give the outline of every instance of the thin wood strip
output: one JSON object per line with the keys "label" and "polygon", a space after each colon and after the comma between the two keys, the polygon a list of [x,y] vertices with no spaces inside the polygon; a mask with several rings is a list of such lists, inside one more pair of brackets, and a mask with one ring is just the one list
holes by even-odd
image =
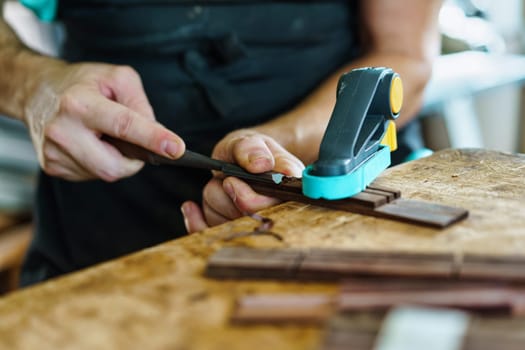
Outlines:
{"label": "thin wood strip", "polygon": [[507,262],[503,257],[499,258],[497,267],[493,266],[493,258],[489,256],[485,263],[479,255],[474,266],[467,254],[463,258],[463,262],[450,254],[435,253],[421,254],[397,252],[393,253],[377,252],[368,252],[336,249],[332,250],[324,249],[303,250],[291,249],[258,249],[235,247],[230,247],[219,250],[211,256],[208,262],[206,273],[208,277],[223,278],[265,278],[288,279],[317,280],[338,280],[351,278],[357,276],[392,276],[416,278],[439,278],[443,280],[459,278],[465,280],[494,280],[516,282],[525,282],[525,257],[511,256]]}
{"label": "thin wood strip", "polygon": [[295,278],[297,269],[303,258],[303,253],[299,250],[285,249],[287,250],[274,249],[264,250],[228,247],[218,251],[209,258],[205,273],[208,277],[221,278],[280,278],[291,279]]}
{"label": "thin wood strip", "polygon": [[365,215],[411,223],[438,228],[444,228],[465,218],[468,216],[468,211],[464,209],[451,207],[425,202],[398,198],[388,203],[388,195],[382,195],[377,192],[385,190],[385,192],[394,193],[394,196],[400,196],[399,191],[390,191],[380,187],[370,187],[371,191],[366,191],[350,198],[338,200],[310,199],[302,194],[300,179],[293,178],[286,181],[279,185],[275,185],[250,181],[246,180],[256,192],[288,201],[294,201]]}
{"label": "thin wood strip", "polygon": [[390,193],[393,195],[395,199],[400,198],[401,196],[401,191],[396,189],[394,189],[387,187],[378,185],[374,183],[372,183],[367,187],[367,191],[368,189],[375,190]]}
{"label": "thin wood strip", "polygon": [[[371,259],[381,259],[390,261],[409,260],[414,261],[419,261],[423,260],[428,261],[450,261],[454,260],[454,254],[450,253],[433,253],[428,252],[424,253],[405,251],[367,251],[347,249],[323,248],[313,248],[308,250],[307,251],[307,255],[312,258],[319,259],[343,259],[347,260],[368,258]],[[525,257],[520,261],[525,263]],[[520,260],[512,260],[516,262]]]}
{"label": "thin wood strip", "polygon": [[342,311],[353,311],[386,310],[394,306],[401,305],[418,305],[432,307],[440,307],[459,308],[469,310],[495,312],[509,314],[516,316],[520,316],[521,306],[514,307],[515,296],[515,292],[502,287],[487,287],[480,289],[474,289],[470,288],[463,290],[457,288],[453,290],[440,290],[412,291],[408,290],[400,291],[377,291],[355,292],[346,292],[340,295],[338,302],[338,309]]}
{"label": "thin wood strip", "polygon": [[[366,190],[351,197],[340,200],[328,201],[329,202],[337,202],[345,203],[346,205],[353,204],[370,208],[375,208],[388,202],[388,198],[392,196],[396,197],[397,193],[389,190],[379,190],[379,189],[368,191]],[[265,189],[261,189],[261,191],[266,191],[268,187],[274,188],[277,187],[279,190],[296,194],[300,196],[299,198],[303,197],[314,202],[319,201],[326,201],[322,199],[314,200],[303,195],[302,190],[302,180],[298,178],[285,178],[282,183],[276,186],[266,184],[262,184]],[[252,185],[257,186],[257,183]]]}
{"label": "thin wood strip", "polygon": [[394,276],[417,277],[415,276],[449,278],[451,275],[451,262],[454,260],[452,254],[446,253],[434,253],[430,254],[395,252],[370,252],[332,249],[311,249],[304,257],[298,270],[298,278],[305,279],[339,279],[363,275]]}
{"label": "thin wood strip", "polygon": [[333,296],[326,294],[264,294],[260,295],[251,295],[245,296],[237,300],[237,304],[234,312],[231,318],[231,322],[238,323],[286,323],[319,323],[324,321],[334,313],[334,300]]}
{"label": "thin wood strip", "polygon": [[344,201],[348,200],[354,204],[369,206],[376,208],[385,204],[389,202],[388,196],[383,193],[373,193],[372,191],[368,191],[364,191],[359,193],[349,198],[350,199],[342,200]]}
{"label": "thin wood strip", "polygon": [[[464,308],[499,311],[496,303],[497,293],[506,298],[500,311],[509,311],[514,315],[525,315],[525,290],[523,284],[511,283],[504,283],[500,281],[475,281],[423,279],[375,278],[353,278],[355,279],[345,280],[341,286],[340,291],[342,298],[346,295],[365,295],[368,297],[372,296],[376,293],[388,295],[384,300],[389,298],[400,292],[423,293],[418,297],[424,297],[426,292],[437,293],[450,293],[453,299],[459,294],[458,303],[465,303]],[[471,302],[478,304],[471,306],[467,305]],[[460,300],[463,292],[464,301]],[[483,293],[489,294],[485,299]],[[449,304],[453,306],[461,307],[462,305],[455,305]],[[489,303],[483,307],[482,303]],[[441,299],[439,295],[437,297],[444,301],[447,299]],[[412,301],[418,301],[414,297]],[[490,293],[496,293],[491,296]]]}
{"label": "thin wood strip", "polygon": [[279,185],[273,185],[265,183],[245,180],[255,191],[261,194],[290,201],[295,201],[315,205],[328,207],[333,209],[351,211],[371,209],[376,208],[386,203],[386,199],[384,196],[370,195],[360,196],[360,194],[352,197],[339,200],[334,200],[314,199],[304,196],[302,193],[300,178],[292,182],[284,182]]}
{"label": "thin wood strip", "polygon": [[521,265],[508,266],[508,264],[503,265],[491,265],[490,263],[482,262],[477,263],[463,262],[459,269],[459,278],[478,279],[485,279],[489,278],[499,280],[510,280],[525,281],[525,265]]}
{"label": "thin wood strip", "polygon": [[503,257],[491,256],[487,257],[473,254],[462,257],[462,261],[458,269],[458,273],[460,277],[473,279],[478,278],[483,279],[488,278],[506,280],[512,280],[525,281],[525,259],[520,256],[512,256],[501,258]]}
{"label": "thin wood strip", "polygon": [[[340,289],[341,293],[352,292],[381,291],[403,291],[410,290],[414,291],[423,290],[454,290],[458,289],[463,290],[477,289],[491,287],[508,288],[513,286],[513,284],[499,281],[470,281],[450,279],[446,280],[431,278],[411,278],[409,279],[386,277],[379,278],[375,277],[362,277],[343,280]],[[515,286],[520,287],[520,285]]]}
{"label": "thin wood strip", "polygon": [[467,287],[453,286],[449,288],[433,289],[431,284],[424,289],[419,288],[415,289],[407,288],[403,290],[368,290],[364,291],[342,290],[340,294],[336,296],[329,294],[280,293],[251,295],[244,296],[238,299],[235,310],[231,318],[232,322],[241,323],[286,323],[290,322],[315,323],[328,319],[336,310],[340,312],[375,311],[386,311],[393,307],[401,305],[417,305],[427,307],[436,307],[457,308],[465,310],[488,313],[492,315],[496,313],[517,316],[525,316],[521,295],[524,290],[500,286]]}
{"label": "thin wood strip", "polygon": [[300,265],[297,277],[301,279],[332,280],[364,275],[389,276],[395,275],[401,277],[430,277],[451,278],[451,268],[449,262],[421,261],[416,263],[412,260],[401,261],[365,259],[360,260],[338,261],[334,260],[328,261],[323,261],[311,259],[307,256]]}
{"label": "thin wood strip", "polygon": [[423,206],[426,210],[430,210],[435,215],[442,215],[446,216],[455,215],[459,212],[463,213],[463,212],[467,211],[465,209],[443,205],[434,203],[416,200],[410,200],[401,198],[394,201],[399,205],[406,209],[417,210]]}
{"label": "thin wood strip", "polygon": [[388,218],[411,223],[415,223],[440,228],[444,228],[468,217],[468,211],[461,208],[450,207],[442,205],[420,201],[399,198],[392,202],[375,209],[373,214],[379,217]]}
{"label": "thin wood strip", "polygon": [[367,193],[375,195],[379,195],[385,197],[386,201],[387,204],[395,199],[396,199],[394,193],[388,192],[383,191],[374,189],[367,188],[361,193]]}

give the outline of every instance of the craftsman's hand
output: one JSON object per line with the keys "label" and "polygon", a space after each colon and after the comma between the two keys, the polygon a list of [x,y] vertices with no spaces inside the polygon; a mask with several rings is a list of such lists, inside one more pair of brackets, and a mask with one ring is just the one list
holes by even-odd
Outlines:
{"label": "craftsman's hand", "polygon": [[185,145],[181,138],[155,121],[153,111],[145,94],[139,75],[129,67],[100,64],[68,64],[62,63],[46,68],[38,78],[39,80],[29,97],[25,108],[24,119],[29,128],[41,167],[47,174],[75,181],[101,178],[106,181],[113,181],[135,174],[144,166],[141,161],[125,158],[111,145],[101,140],[101,135],[106,134],[142,146],[161,155],[176,159],[184,153]]}
{"label": "craftsman's hand", "polygon": [[[240,179],[233,177],[221,178],[216,175],[205,187],[203,193],[203,206],[202,210],[195,202],[185,202],[181,208],[184,216],[187,232],[192,233],[237,218],[247,213],[252,213],[279,203],[278,199],[260,195],[253,191],[250,186]],[[270,171],[282,173],[288,176],[301,177],[304,166],[300,160],[287,151],[272,138],[252,130],[239,130],[229,134],[216,145],[212,155],[213,158],[219,159],[229,162],[236,163],[248,171],[254,173],[259,173]]]}

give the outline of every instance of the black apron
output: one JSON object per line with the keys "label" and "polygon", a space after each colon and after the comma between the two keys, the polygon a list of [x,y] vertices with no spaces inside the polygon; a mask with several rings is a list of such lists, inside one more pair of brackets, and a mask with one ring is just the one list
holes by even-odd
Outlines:
{"label": "black apron", "polygon": [[[213,147],[227,132],[266,121],[292,108],[334,71],[358,55],[356,2],[318,1],[294,2],[214,1],[193,5],[186,1],[64,1],[60,4],[59,19],[64,23],[67,38],[61,56],[70,61],[94,61],[130,65],[139,72],[158,121],[184,138],[188,149],[209,155]],[[137,175],[114,183],[95,181],[76,183],[40,174],[36,202],[36,232],[24,265],[21,280],[23,285],[27,285],[185,235],[180,206],[184,200],[201,201],[201,192],[210,175],[207,171],[146,165]]]}

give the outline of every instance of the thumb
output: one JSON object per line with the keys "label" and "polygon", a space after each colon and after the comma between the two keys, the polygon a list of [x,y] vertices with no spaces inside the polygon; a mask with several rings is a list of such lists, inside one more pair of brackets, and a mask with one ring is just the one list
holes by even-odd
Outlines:
{"label": "thumb", "polygon": [[195,202],[187,201],[182,204],[181,209],[184,218],[184,222],[186,229],[189,234],[201,231],[209,227],[205,219],[203,212],[199,206]]}

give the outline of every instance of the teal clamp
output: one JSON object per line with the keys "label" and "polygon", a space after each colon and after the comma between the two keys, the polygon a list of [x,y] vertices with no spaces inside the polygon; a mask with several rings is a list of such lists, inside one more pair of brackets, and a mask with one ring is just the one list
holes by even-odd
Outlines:
{"label": "teal clamp", "polygon": [[51,22],[56,18],[58,4],[58,0],[20,0],[21,4],[33,11],[38,18],[43,21],[47,22]]}
{"label": "teal clamp", "polygon": [[364,190],[384,170],[391,164],[390,149],[388,146],[380,146],[379,150],[375,153],[361,166],[357,168],[352,172],[347,174],[336,176],[316,176],[311,174],[312,165],[310,165],[303,171],[302,186],[303,194],[308,197],[315,199],[324,198],[324,199],[333,200],[350,197]]}
{"label": "teal clamp", "polygon": [[394,83],[401,78],[389,68],[381,67],[357,68],[342,75],[339,80],[337,89],[336,102],[320,146],[318,159],[306,168],[303,174],[302,185],[303,195],[315,199],[323,198],[330,200],[342,199],[353,196],[364,190],[380,173],[390,165],[390,148],[380,144],[387,130],[390,120],[395,119],[398,115],[400,107],[398,102],[392,109],[392,85],[400,86]]}

